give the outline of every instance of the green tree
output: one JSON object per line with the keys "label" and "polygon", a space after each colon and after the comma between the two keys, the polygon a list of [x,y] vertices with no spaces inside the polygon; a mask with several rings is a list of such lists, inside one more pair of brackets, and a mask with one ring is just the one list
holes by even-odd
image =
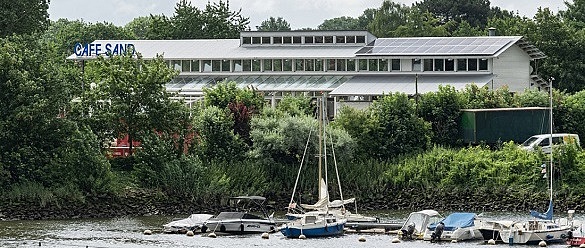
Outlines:
{"label": "green tree", "polygon": [[[577,133],[581,139],[581,143],[585,144],[585,126],[585,122],[582,120],[585,120],[585,90],[576,93],[572,95],[566,97],[563,105],[566,108],[567,114],[561,114],[554,120],[563,119],[559,121],[560,126],[558,132]],[[553,112],[553,118],[555,115]]]}
{"label": "green tree", "polygon": [[457,145],[459,134],[458,135],[459,129],[458,123],[462,102],[459,93],[451,86],[440,86],[438,92],[430,92],[423,94],[419,103],[418,110],[419,116],[431,124],[433,133],[432,142],[436,144],[453,146]]}
{"label": "green tree", "polygon": [[359,20],[355,18],[344,16],[341,17],[339,17],[331,19],[324,20],[322,24],[321,24],[316,28],[319,30],[365,30],[367,26],[362,26]]}
{"label": "green tree", "polygon": [[403,24],[399,26],[392,32],[392,36],[397,37],[425,37],[430,36],[435,37],[444,36],[448,36],[449,34],[445,27],[440,25],[438,19],[432,16],[432,14],[428,12],[422,12],[416,8],[412,8],[407,10],[407,21]]}
{"label": "green tree", "polygon": [[129,135],[130,155],[133,149],[132,141],[141,140],[141,136],[154,131],[172,133],[177,133],[186,128],[189,122],[187,109],[181,102],[171,101],[171,94],[166,91],[165,85],[176,75],[176,71],[167,67],[162,57],[150,60],[144,60],[140,56],[136,58],[129,54],[120,56],[100,57],[90,65],[86,71],[87,80],[92,83],[92,87],[86,91],[82,98],[84,112],[79,117],[81,122],[87,122],[103,141]]}
{"label": "green tree", "polygon": [[372,142],[378,146],[370,152],[372,157],[384,160],[390,159],[398,155],[407,154],[424,151],[430,146],[431,128],[430,124],[417,116],[414,103],[403,93],[396,93],[387,95],[376,101],[370,107],[372,112],[371,116],[376,122],[372,137]]}
{"label": "green tree", "polygon": [[199,135],[200,141],[198,145],[198,151],[205,162],[219,161],[217,162],[225,161],[229,162],[241,160],[246,150],[244,143],[234,131],[233,125],[234,121],[229,109],[225,108],[220,108],[216,106],[209,106],[202,110],[195,119],[195,129]]}
{"label": "green tree", "polygon": [[286,96],[277,104],[276,108],[293,116],[297,116],[306,115],[313,116],[315,112],[315,106],[312,102],[311,98],[303,96]]}
{"label": "green tree", "polygon": [[490,0],[424,0],[414,4],[417,8],[421,9],[423,13],[427,11],[433,14],[438,19],[440,23],[445,24],[452,20],[459,24],[464,20],[468,22],[471,26],[484,28],[488,19],[490,11]]}
{"label": "green tree", "polygon": [[335,120],[330,124],[334,127],[343,129],[355,140],[356,146],[356,157],[364,159],[368,159],[370,155],[370,152],[378,146],[375,142],[373,142],[377,123],[373,118],[370,118],[370,112],[366,110],[360,110],[347,106],[343,106],[336,115]]}
{"label": "green tree", "polygon": [[578,30],[583,30],[585,27],[585,0],[573,0],[572,3],[568,1],[565,1],[566,9],[565,11],[561,11],[560,14],[563,18],[565,20],[573,27]]}
{"label": "green tree", "polygon": [[153,32],[150,29],[154,27],[153,22],[156,17],[152,15],[148,16],[144,16],[135,18],[124,26],[124,28],[127,32],[132,34],[136,39],[145,40],[149,38],[149,34]]}
{"label": "green tree", "polygon": [[261,25],[257,27],[258,32],[259,31],[289,31],[291,30],[290,25],[286,20],[281,17],[276,18],[272,17],[269,18],[269,19],[262,21]]}
{"label": "green tree", "polygon": [[378,37],[382,38],[387,37],[393,37],[393,32],[400,26],[404,25],[407,21],[407,17],[410,7],[396,3],[395,3],[390,0],[385,0],[380,8],[376,9],[373,20],[368,24],[368,30],[373,34]]}
{"label": "green tree", "polygon": [[6,37],[15,34],[31,34],[44,31],[49,26],[49,16],[48,12],[49,4],[49,0],[25,0],[21,1],[0,1],[0,38]]}

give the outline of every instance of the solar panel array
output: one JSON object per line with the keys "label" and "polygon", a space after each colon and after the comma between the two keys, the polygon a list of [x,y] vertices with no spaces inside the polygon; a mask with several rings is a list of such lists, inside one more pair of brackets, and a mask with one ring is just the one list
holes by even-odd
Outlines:
{"label": "solar panel array", "polygon": [[411,38],[379,38],[373,43],[359,50],[355,55],[398,55],[402,56],[409,55],[482,55],[493,55],[504,48],[518,41],[522,37],[499,36],[494,37],[433,37]]}

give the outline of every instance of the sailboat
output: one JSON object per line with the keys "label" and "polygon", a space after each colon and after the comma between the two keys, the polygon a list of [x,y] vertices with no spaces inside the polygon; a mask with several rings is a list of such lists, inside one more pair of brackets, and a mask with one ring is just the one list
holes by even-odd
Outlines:
{"label": "sailboat", "polygon": [[[298,184],[308,147],[310,138],[307,139],[307,143],[301,163],[289,205],[289,217],[291,221],[282,225],[280,228],[281,233],[287,238],[324,237],[342,235],[347,221],[344,215],[345,211],[342,191],[336,162],[335,167],[341,200],[339,208],[335,208],[329,200],[329,193],[327,181],[328,177],[327,158],[327,138],[325,124],[326,115],[325,96],[323,96],[318,100],[319,120],[319,139],[318,174],[318,201],[314,204],[301,204],[302,209],[307,209],[312,211],[293,214],[291,211],[297,209],[297,205],[294,201],[294,197]],[[333,151],[333,159],[335,163],[335,156]]]}
{"label": "sailboat", "polygon": [[[568,220],[564,218],[556,221],[553,220],[553,168],[554,164],[553,153],[551,150],[550,157],[550,170],[549,181],[550,197],[547,212],[543,213],[531,210],[529,214],[537,219],[520,222],[516,222],[511,225],[508,230],[503,233],[500,230],[500,234],[504,243],[515,244],[538,244],[543,241],[547,243],[563,243],[567,238],[569,232],[572,228]],[[552,145],[553,131],[553,122],[552,85],[552,81],[549,87],[550,97],[550,139],[549,141]],[[545,173],[545,178],[547,177]]]}

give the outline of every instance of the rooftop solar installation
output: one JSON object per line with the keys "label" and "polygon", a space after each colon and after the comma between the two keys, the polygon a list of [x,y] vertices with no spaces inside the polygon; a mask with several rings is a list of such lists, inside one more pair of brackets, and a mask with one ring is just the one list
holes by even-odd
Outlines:
{"label": "rooftop solar installation", "polygon": [[379,38],[356,52],[356,55],[394,55],[399,56],[418,55],[432,56],[439,55],[470,55],[493,56],[509,47],[521,39],[520,36],[489,36],[485,37],[430,37],[408,38]]}

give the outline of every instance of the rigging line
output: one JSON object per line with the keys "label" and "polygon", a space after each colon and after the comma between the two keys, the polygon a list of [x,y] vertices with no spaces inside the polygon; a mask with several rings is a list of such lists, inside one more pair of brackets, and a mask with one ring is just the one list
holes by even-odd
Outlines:
{"label": "rigging line", "polygon": [[329,200],[328,179],[328,173],[327,152],[327,142],[326,123],[327,113],[326,104],[326,100],[325,95],[323,95],[321,104],[322,108],[321,115],[322,113],[321,119],[323,127],[323,145],[324,149],[323,154],[320,155],[323,156],[325,169],[324,171],[325,173],[325,185],[327,189],[326,198],[327,196],[328,202]]}
{"label": "rigging line", "polygon": [[290,205],[293,203],[296,190],[302,169],[305,159],[308,148],[308,147],[313,129],[310,129],[308,137],[306,143],[302,158],[300,166],[298,171],[297,176],[293,190],[293,191],[289,205],[289,211],[290,209]]}
{"label": "rigging line", "polygon": [[[344,201],[341,184],[340,179],[337,162],[335,154],[334,147],[333,139],[331,134],[329,134],[331,142],[331,147],[334,164],[336,175],[338,185],[340,194],[340,199],[341,197],[342,204],[341,208],[343,209],[345,208],[343,202]],[[356,212],[357,210],[357,203],[356,205]]]}

